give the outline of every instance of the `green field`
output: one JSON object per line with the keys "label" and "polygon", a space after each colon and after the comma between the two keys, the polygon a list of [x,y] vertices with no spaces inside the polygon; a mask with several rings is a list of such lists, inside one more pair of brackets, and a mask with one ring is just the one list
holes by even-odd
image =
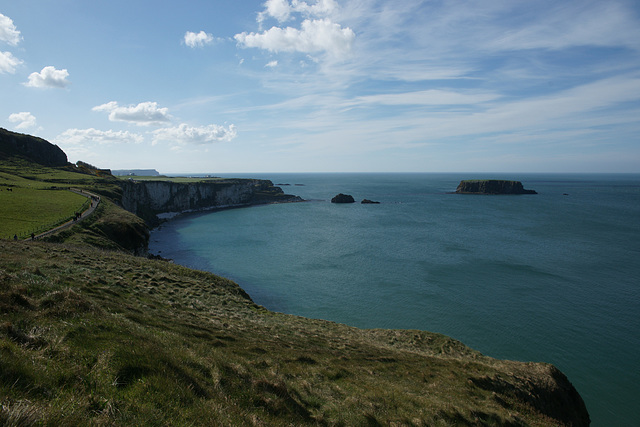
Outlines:
{"label": "green field", "polygon": [[25,238],[31,234],[45,231],[71,218],[75,212],[80,212],[86,209],[87,198],[67,190],[50,190],[13,187],[11,192],[5,186],[0,193],[0,238],[9,239],[16,235],[20,238]]}
{"label": "green field", "polygon": [[75,212],[85,211],[90,200],[67,189],[72,186],[76,188],[91,188],[96,182],[100,182],[101,178],[91,175],[79,173],[73,170],[43,167],[20,160],[0,161],[0,239],[11,239],[16,235],[21,239],[28,237],[32,233],[37,234],[48,230],[72,218]]}
{"label": "green field", "polygon": [[64,186],[80,186],[93,185],[97,183],[101,183],[105,180],[96,175],[81,173],[82,170],[70,165],[64,168],[55,168],[34,164],[21,159],[11,159],[9,160],[0,161],[0,186],[4,184],[9,185],[30,186],[34,188],[49,188],[53,185]]}

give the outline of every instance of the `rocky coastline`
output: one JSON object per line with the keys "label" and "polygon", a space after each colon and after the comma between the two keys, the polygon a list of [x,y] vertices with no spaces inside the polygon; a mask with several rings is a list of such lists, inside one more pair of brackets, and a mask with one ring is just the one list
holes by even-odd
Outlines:
{"label": "rocky coastline", "polygon": [[298,196],[287,194],[279,187],[275,186],[270,180],[250,179],[225,179],[216,181],[204,180],[199,182],[183,183],[168,180],[146,181],[124,180],[119,183],[122,190],[121,204],[124,209],[142,218],[152,227],[157,225],[163,220],[184,213],[275,203],[287,203],[304,201]]}

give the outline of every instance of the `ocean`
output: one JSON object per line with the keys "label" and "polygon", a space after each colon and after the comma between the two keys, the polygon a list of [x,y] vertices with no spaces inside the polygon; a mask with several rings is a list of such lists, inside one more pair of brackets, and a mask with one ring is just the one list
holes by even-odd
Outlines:
{"label": "ocean", "polygon": [[[237,175],[232,176],[270,179],[287,193],[302,196],[307,202],[265,206],[181,215],[151,232],[150,251],[190,267],[210,271],[238,282],[257,303],[273,311],[329,320],[363,328],[421,329],[448,335],[489,356],[504,359],[553,363],[565,373],[584,398],[594,426],[640,426],[640,182],[640,174],[397,174],[266,174]],[[452,194],[461,179],[517,179],[538,195],[494,196]],[[359,202],[366,197],[381,204],[331,204],[330,199],[338,193],[350,194]]]}

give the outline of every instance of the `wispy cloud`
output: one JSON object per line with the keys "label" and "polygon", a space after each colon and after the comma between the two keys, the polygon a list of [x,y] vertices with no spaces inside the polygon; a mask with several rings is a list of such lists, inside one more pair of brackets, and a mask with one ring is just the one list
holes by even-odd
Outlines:
{"label": "wispy cloud", "polygon": [[16,67],[23,63],[23,61],[17,58],[10,52],[4,52],[0,51],[0,73],[8,73],[12,74],[16,72]]}
{"label": "wispy cloud", "polygon": [[[582,135],[586,138],[601,138],[602,126],[635,126],[631,107],[640,101],[638,79],[634,72],[639,66],[640,27],[637,17],[625,2],[542,1],[536,4],[498,1],[407,2],[402,5],[376,0],[353,0],[332,8],[323,19],[353,32],[347,61],[319,61],[316,67],[296,69],[293,61],[283,63],[272,73],[259,76],[265,92],[279,95],[277,102],[251,107],[256,116],[264,119],[251,123],[252,129],[282,129],[281,135],[275,142],[282,150],[336,152],[347,150],[364,153],[383,149],[452,144],[469,144],[473,141],[485,141],[489,134],[498,141],[503,136],[516,145],[519,135],[522,146],[533,140],[566,144],[570,135]],[[264,49],[277,58],[284,58],[283,54],[312,52],[302,41],[303,28],[275,26],[260,33],[242,33],[235,36],[239,46]],[[294,22],[294,1],[267,1],[259,20],[275,19],[279,23]],[[594,49],[612,48],[610,55],[622,60],[612,63],[607,55],[595,54]],[[286,116],[286,123],[277,123],[272,118]]]}
{"label": "wispy cloud", "polygon": [[25,129],[34,128],[36,125],[36,117],[29,112],[21,112],[17,113],[13,113],[9,116],[8,120],[13,123],[16,123],[15,129]]}
{"label": "wispy cloud", "polygon": [[[637,119],[640,108],[630,109],[626,107],[629,102],[640,99],[640,80],[632,76],[605,79],[549,94],[522,98],[498,98],[494,93],[459,93],[453,92],[380,95],[342,100],[329,96],[323,98],[307,96],[264,107],[272,109],[267,117],[288,116],[287,122],[278,124],[266,119],[263,124],[265,129],[276,129],[279,125],[287,132],[272,144],[279,152],[319,159],[337,153],[344,155],[360,155],[364,160],[369,154],[389,150],[399,153],[420,148],[425,153],[433,153],[475,150],[477,159],[482,153],[498,151],[490,147],[502,144],[509,147],[509,151],[528,151],[530,147],[546,148],[551,158],[561,151],[574,151],[589,144],[611,140],[610,127],[627,128],[630,135],[640,130]],[[472,108],[446,108],[454,103],[460,103]],[[352,108],[377,105],[385,108]],[[255,124],[255,131],[261,129],[261,124]]]}
{"label": "wispy cloud", "polygon": [[616,46],[640,49],[640,29],[627,8],[623,4],[612,1],[606,2],[571,2],[553,3],[544,13],[539,13],[521,26],[508,28],[504,35],[495,37],[492,43],[486,44],[489,48],[501,50],[506,49],[551,49],[555,50],[578,46]]}
{"label": "wispy cloud", "polygon": [[7,43],[13,46],[17,46],[22,39],[21,33],[17,29],[12,19],[0,13],[0,41]]}
{"label": "wispy cloud", "polygon": [[113,152],[115,147],[121,147],[127,145],[139,145],[144,142],[144,136],[139,134],[133,133],[127,131],[101,130],[93,128],[81,129],[74,128],[65,130],[51,141],[61,147],[70,158],[90,160],[94,163],[104,163],[107,157],[109,152]]}
{"label": "wispy cloud", "polygon": [[84,129],[77,129],[75,128],[66,130],[55,138],[53,142],[69,145],[105,144],[137,144],[144,141],[144,137],[140,134],[132,133],[128,131],[100,130],[92,128]]}
{"label": "wispy cloud", "polygon": [[338,8],[336,0],[318,0],[314,4],[310,4],[304,1],[292,0],[291,3],[287,0],[267,0],[264,4],[265,10],[258,14],[257,21],[261,24],[269,18],[274,18],[280,23],[285,22],[291,19],[292,14],[299,13],[308,16],[314,16],[319,17],[328,16]]}
{"label": "wispy cloud", "polygon": [[411,92],[373,95],[356,97],[353,101],[353,105],[359,105],[374,104],[395,106],[408,105],[425,105],[436,106],[459,105],[468,105],[488,102],[497,99],[500,95],[493,93],[480,93],[472,91],[461,92],[431,89],[432,90],[426,90]]}

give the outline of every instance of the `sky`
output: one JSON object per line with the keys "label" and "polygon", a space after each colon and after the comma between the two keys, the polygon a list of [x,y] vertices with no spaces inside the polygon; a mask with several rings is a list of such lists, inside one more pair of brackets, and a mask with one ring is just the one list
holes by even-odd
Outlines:
{"label": "sky", "polygon": [[269,0],[265,1],[209,0],[170,1],[0,0],[0,127],[42,137],[63,149],[71,162],[83,161],[109,169],[151,168],[166,173],[375,172],[640,172],[640,3],[636,0],[526,0]]}

